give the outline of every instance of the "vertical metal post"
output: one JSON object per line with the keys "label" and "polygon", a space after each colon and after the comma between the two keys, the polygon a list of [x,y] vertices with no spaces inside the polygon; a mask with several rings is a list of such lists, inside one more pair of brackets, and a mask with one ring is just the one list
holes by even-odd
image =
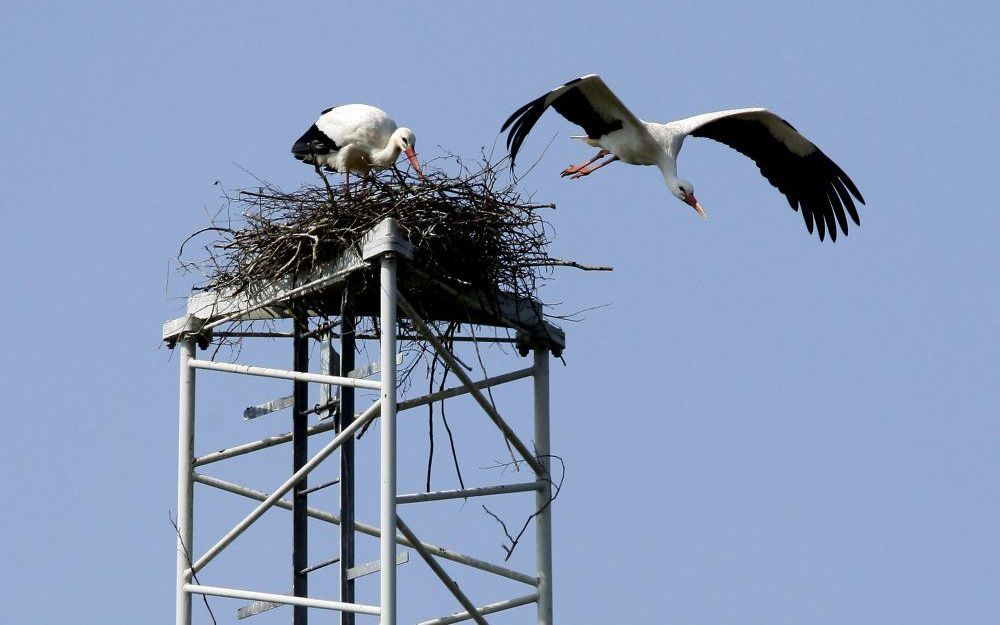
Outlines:
{"label": "vertical metal post", "polygon": [[380,413],[381,479],[380,502],[381,506],[380,523],[381,534],[380,543],[380,585],[381,625],[396,625],[396,470],[396,338],[397,282],[396,277],[397,261],[394,253],[388,252],[383,255],[381,261],[381,321],[381,409]]}
{"label": "vertical metal post", "polygon": [[[355,461],[354,456],[354,437],[342,443],[340,459],[340,511],[341,515],[340,534],[340,600],[349,603],[355,602],[355,581],[347,576],[348,570],[354,566],[355,550],[355,539],[354,523],[355,519],[354,474]],[[355,368],[355,342],[356,320],[347,304],[341,310],[341,333],[340,370],[345,376]],[[340,388],[340,421],[339,428],[343,429],[353,421],[355,416],[355,388],[346,386]],[[341,611],[341,625],[355,625],[355,613],[346,611]]]}
{"label": "vertical metal post", "polygon": [[[330,375],[340,375],[339,365],[339,361],[335,364],[334,359],[339,357],[333,348],[333,340],[331,331],[322,332],[318,337],[320,346],[320,357],[319,370],[321,374]],[[335,389],[340,388],[329,384],[320,384],[318,405],[326,405],[338,395]]]}
{"label": "vertical metal post", "polygon": [[191,625],[192,612],[191,607],[191,595],[184,590],[184,585],[190,581],[185,572],[190,568],[193,555],[193,501],[194,469],[194,437],[196,370],[189,366],[189,361],[195,356],[195,339],[185,335],[178,340],[180,357],[179,362],[179,418],[178,451],[177,540],[176,609],[176,625]]}
{"label": "vertical metal post", "polygon": [[[304,571],[308,566],[308,535],[307,496],[304,492],[307,488],[307,477],[298,482],[293,488],[292,509],[292,565],[293,573],[292,594],[297,597],[308,597],[308,574]],[[308,438],[307,434],[308,420],[308,383],[303,381],[294,381],[293,386],[293,413],[292,440],[293,472],[298,471],[308,461]],[[298,372],[307,372],[309,367],[308,317],[305,308],[296,304],[293,316],[294,331],[293,344],[293,369]],[[293,609],[292,625],[308,625],[308,607],[295,605]]]}
{"label": "vertical metal post", "polygon": [[534,352],[534,401],[535,431],[534,442],[539,461],[546,471],[546,475],[538,475],[545,485],[536,492],[536,509],[546,508],[536,516],[536,530],[537,570],[539,579],[537,609],[537,625],[553,625],[552,557],[551,496],[550,427],[549,365],[550,353],[548,349],[536,348]]}

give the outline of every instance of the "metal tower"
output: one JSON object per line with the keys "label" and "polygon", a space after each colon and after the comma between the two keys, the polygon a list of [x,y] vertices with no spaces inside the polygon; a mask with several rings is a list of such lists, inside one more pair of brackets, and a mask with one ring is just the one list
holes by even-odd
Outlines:
{"label": "metal tower", "polygon": [[[310,607],[341,611],[341,625],[352,625],[355,614],[378,615],[382,625],[397,624],[397,545],[410,546],[450,592],[463,610],[419,625],[441,625],[471,619],[483,625],[487,614],[535,603],[538,625],[552,624],[551,491],[549,425],[549,359],[564,349],[564,332],[543,320],[539,303],[503,293],[482,294],[453,288],[409,265],[413,249],[392,220],[385,220],[362,240],[362,254],[350,252],[299,280],[270,284],[253,295],[200,291],[189,298],[186,316],[164,323],[163,339],[180,353],[176,595],[176,624],[191,625],[193,595],[209,595],[257,602],[241,609],[241,617],[281,604],[293,605],[293,625],[306,625]],[[471,395],[531,471],[535,479],[521,483],[399,495],[396,487],[397,413],[462,395]],[[508,494],[534,491],[537,571],[528,574],[420,540],[398,514],[399,507],[422,502]],[[196,373],[201,370],[293,380],[293,431],[198,456],[195,452]],[[292,575],[291,594],[199,584],[193,578],[274,506],[292,510]],[[467,338],[467,340],[514,342],[522,356],[533,352],[533,366],[474,381],[407,297],[420,292],[423,311],[431,301],[434,321],[455,321],[510,329],[516,338]],[[448,364],[461,385],[401,401],[397,396],[397,343],[400,338],[422,341]],[[201,470],[211,464],[291,442],[293,459],[292,473],[268,494],[205,474]],[[289,370],[197,359],[195,346],[208,347],[214,334],[226,336],[290,336],[293,343],[293,370]],[[242,520],[204,551],[195,549],[194,487],[196,483],[260,502]],[[379,429],[380,521],[377,527],[354,520],[354,436],[377,418]],[[478,607],[439,564],[441,558],[525,584],[531,591],[521,596]],[[533,447],[523,442],[482,391],[528,377],[533,378],[534,412]],[[333,483],[307,487],[307,475],[339,450],[341,509],[338,515],[308,506],[308,494]],[[312,565],[307,562],[309,518],[341,526],[340,558]],[[337,562],[341,569],[341,593],[337,600],[310,595],[308,573]],[[354,372],[355,341],[374,341],[381,347],[377,370],[381,378],[376,382]],[[355,602],[353,576],[379,570],[380,586],[378,606]],[[293,333],[220,331],[234,322],[292,318]],[[359,533],[379,538],[380,560],[358,568],[354,560],[354,538]],[[340,360],[331,352],[331,335],[307,329],[310,316],[340,316]],[[355,415],[354,389],[378,389],[380,399]],[[319,373],[309,371],[308,344],[318,338],[325,347]],[[355,332],[355,317],[379,317],[380,333],[362,336]],[[307,417],[336,404],[342,417],[308,425]],[[309,458],[307,438],[333,432],[333,438]],[[321,384],[321,407],[308,408],[308,384]],[[398,313],[415,329],[415,336],[397,337]],[[363,287],[344,298],[349,280],[368,275]]]}

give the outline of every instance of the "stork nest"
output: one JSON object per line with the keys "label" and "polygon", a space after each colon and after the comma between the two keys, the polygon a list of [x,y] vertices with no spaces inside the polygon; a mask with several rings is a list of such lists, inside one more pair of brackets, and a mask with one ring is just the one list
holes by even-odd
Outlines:
{"label": "stork nest", "polygon": [[348,187],[339,175],[331,179],[317,169],[320,182],[287,192],[268,183],[225,196],[227,218],[197,233],[214,232],[218,237],[203,247],[208,257],[194,261],[185,259],[183,244],[179,257],[184,268],[200,270],[205,279],[200,288],[238,292],[251,291],[286,276],[304,276],[320,264],[336,259],[350,249],[359,250],[361,238],[386,218],[393,218],[414,247],[414,265],[437,279],[488,291],[505,291],[520,297],[537,299],[537,289],[555,266],[571,266],[583,269],[600,269],[548,256],[552,231],[540,211],[556,207],[523,197],[506,173],[508,168],[485,158],[470,168],[455,156],[437,161],[458,166],[459,173],[451,176],[431,161],[423,178],[391,168],[362,182],[354,177]]}

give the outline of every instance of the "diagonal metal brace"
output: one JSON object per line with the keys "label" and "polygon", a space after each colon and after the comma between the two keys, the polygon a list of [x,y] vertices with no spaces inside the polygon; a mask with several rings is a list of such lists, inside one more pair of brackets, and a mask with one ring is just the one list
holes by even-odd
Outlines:
{"label": "diagonal metal brace", "polygon": [[454,356],[440,341],[404,296],[400,292],[397,297],[397,303],[410,318],[414,326],[434,348],[445,361],[460,380],[507,439],[535,472],[537,476],[542,477],[547,475],[547,471],[499,414],[478,388]]}
{"label": "diagonal metal brace", "polygon": [[[434,544],[424,542],[420,545],[437,557],[445,559],[489,573],[535,587],[539,584],[538,578],[472,557]],[[257,501],[265,501],[269,494],[203,474],[195,474],[194,478],[196,482]],[[313,508],[306,508],[309,517],[339,526],[341,522],[340,516]],[[375,537],[382,536],[378,527],[357,522],[352,525],[357,532]],[[273,505],[290,511],[292,503],[285,499],[280,499]],[[396,537],[397,544],[413,547],[409,540],[398,533]]]}
{"label": "diagonal metal brace", "polygon": [[190,567],[190,576],[196,574],[203,568],[287,493],[327,457],[333,453],[343,442],[353,436],[356,430],[377,416],[380,410],[380,403],[376,402],[354,421],[343,429],[340,433],[274,491],[256,508],[241,521]]}
{"label": "diagonal metal brace", "polygon": [[461,590],[456,582],[450,578],[441,566],[425,548],[421,542],[397,514],[396,521],[397,528],[403,535],[448,589],[479,625],[489,625],[477,608]]}

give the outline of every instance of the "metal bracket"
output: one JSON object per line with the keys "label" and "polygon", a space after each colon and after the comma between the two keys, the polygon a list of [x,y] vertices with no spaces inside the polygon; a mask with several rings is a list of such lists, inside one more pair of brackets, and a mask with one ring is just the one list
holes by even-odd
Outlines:
{"label": "metal bracket", "polygon": [[390,218],[386,218],[364,238],[362,249],[362,259],[369,261],[387,252],[392,252],[409,259],[413,259],[413,246],[403,234],[397,222]]}
{"label": "metal bracket", "polygon": [[280,398],[266,402],[253,406],[246,407],[243,412],[243,420],[250,420],[293,406],[293,396],[285,396]]}
{"label": "metal bracket", "polygon": [[207,349],[212,339],[212,329],[205,330],[206,320],[191,314],[186,314],[185,316],[165,322],[162,327],[162,337],[168,348],[173,349],[176,345],[177,341],[183,338],[193,337],[202,350]]}
{"label": "metal bracket", "polygon": [[[367,365],[353,370],[347,373],[346,377],[357,379],[363,379],[379,373],[381,370],[381,361],[375,361]],[[395,361],[397,366],[402,365],[404,361],[404,357],[402,353],[397,353]]]}
{"label": "metal bracket", "polygon": [[[287,604],[265,601],[255,601],[247,605],[237,609],[236,615],[238,620],[242,620],[250,617],[282,606]],[[381,567],[381,560],[377,560],[349,569],[347,573],[349,579],[353,579],[371,574],[380,571]],[[409,552],[401,552],[397,554],[396,561],[397,566],[409,562]],[[336,563],[340,558],[336,558],[310,568],[310,571],[318,569],[330,564]]]}
{"label": "metal bracket", "polygon": [[554,357],[560,357],[565,347],[566,340],[564,331],[556,326],[543,321],[545,334],[532,334],[522,331],[517,332],[515,344],[518,351],[522,357],[526,357],[534,348],[542,348],[549,349],[552,353]]}
{"label": "metal bracket", "polygon": [[[347,574],[347,579],[354,579],[374,573],[381,570],[381,560],[376,560],[348,569]],[[396,559],[397,566],[407,563],[409,560],[409,552],[404,551],[397,554]]]}
{"label": "metal bracket", "polygon": [[268,601],[258,600],[248,605],[237,609],[236,616],[239,621],[250,617],[282,606],[287,604],[276,603]]}

